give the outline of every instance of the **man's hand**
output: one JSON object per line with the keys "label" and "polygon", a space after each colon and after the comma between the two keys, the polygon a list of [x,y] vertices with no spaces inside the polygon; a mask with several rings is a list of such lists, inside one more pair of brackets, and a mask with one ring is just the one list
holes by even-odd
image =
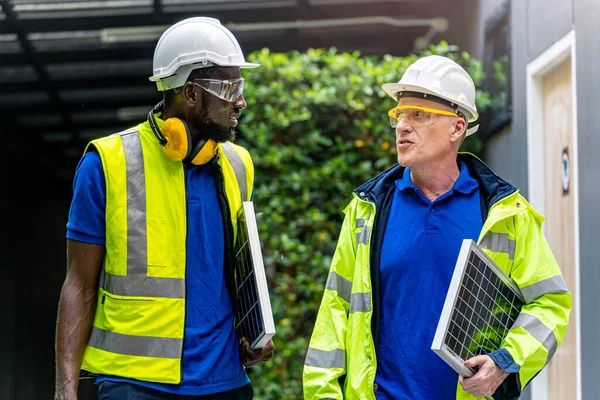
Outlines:
{"label": "man's hand", "polygon": [[492,396],[509,374],[505,372],[487,355],[472,357],[464,363],[471,368],[478,367],[476,374],[469,378],[459,377],[459,381],[465,390],[472,395],[479,398],[481,397]]}
{"label": "man's hand", "polygon": [[264,348],[260,349],[252,350],[249,342],[244,337],[239,340],[240,346],[240,351],[242,363],[247,367],[251,366],[268,361],[272,358],[275,347],[271,339]]}

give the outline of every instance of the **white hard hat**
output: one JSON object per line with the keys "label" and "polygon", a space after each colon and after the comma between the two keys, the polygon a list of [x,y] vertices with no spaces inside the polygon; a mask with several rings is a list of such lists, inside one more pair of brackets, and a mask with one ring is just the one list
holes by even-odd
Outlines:
{"label": "white hard hat", "polygon": [[439,102],[457,110],[464,114],[469,124],[467,131],[467,136],[476,132],[478,128],[478,121],[479,116],[475,104],[476,90],[473,80],[461,66],[447,57],[433,55],[419,59],[409,66],[398,83],[388,83],[381,86],[388,95],[397,100],[404,95],[413,97],[417,95],[424,98]]}
{"label": "white hard hat", "polygon": [[192,70],[199,68],[210,67],[215,65],[245,68],[255,68],[261,65],[246,62],[239,44],[233,34],[216,19],[205,17],[196,17],[183,20],[172,26],[163,33],[156,46],[153,62],[153,75],[149,80],[157,83],[158,91],[164,91],[183,86]]}

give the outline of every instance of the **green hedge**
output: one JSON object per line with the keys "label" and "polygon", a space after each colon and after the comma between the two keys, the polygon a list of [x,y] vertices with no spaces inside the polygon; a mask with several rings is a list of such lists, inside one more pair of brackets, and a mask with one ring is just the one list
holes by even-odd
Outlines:
{"label": "green hedge", "polygon": [[[257,212],[261,213],[259,227],[269,282],[277,332],[275,338],[276,351],[274,359],[266,364],[249,369],[257,399],[298,399],[302,397],[301,375],[304,360],[343,217],[342,211],[351,198],[352,189],[396,163],[394,132],[389,125],[387,113],[395,104],[379,87],[384,83],[398,81],[406,68],[420,56],[432,54],[448,55],[467,69],[479,88],[483,80],[482,63],[443,42],[418,55],[403,57],[361,57],[359,53],[337,53],[335,49],[271,54],[267,49],[250,54],[249,61],[261,63],[261,68],[245,71],[247,108],[242,114],[239,143],[251,151],[256,169],[254,199]],[[481,111],[492,104],[488,94],[478,89],[477,104]],[[466,140],[463,147],[477,153],[482,146],[476,135]]]}

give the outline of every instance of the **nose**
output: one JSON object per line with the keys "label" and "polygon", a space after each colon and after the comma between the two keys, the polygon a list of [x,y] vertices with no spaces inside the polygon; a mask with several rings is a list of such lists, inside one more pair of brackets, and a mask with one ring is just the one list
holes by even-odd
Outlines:
{"label": "nose", "polygon": [[241,96],[233,103],[235,107],[242,109],[242,110],[246,108],[247,106],[247,104],[243,95],[239,95]]}
{"label": "nose", "polygon": [[403,117],[398,121],[398,123],[396,126],[396,133],[398,134],[402,133],[411,132],[413,129],[411,125],[407,123],[406,119],[407,118]]}

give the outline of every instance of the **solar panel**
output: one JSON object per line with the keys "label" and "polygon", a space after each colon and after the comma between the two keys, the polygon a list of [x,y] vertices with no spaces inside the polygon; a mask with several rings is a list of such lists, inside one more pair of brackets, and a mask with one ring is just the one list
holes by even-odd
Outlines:
{"label": "solar panel", "polygon": [[481,249],[473,240],[465,239],[463,241],[431,348],[437,354],[460,375],[471,378],[476,371],[465,365],[464,361],[475,356],[489,353],[499,349],[503,340],[519,315],[524,299],[519,289]]}
{"label": "solar panel", "polygon": [[243,202],[243,206],[240,210],[238,216],[237,237],[235,245],[236,260],[235,271],[236,302],[234,324],[238,338],[245,337],[254,349],[262,349],[275,333],[274,323],[264,266],[261,251],[255,214],[252,202]]}

